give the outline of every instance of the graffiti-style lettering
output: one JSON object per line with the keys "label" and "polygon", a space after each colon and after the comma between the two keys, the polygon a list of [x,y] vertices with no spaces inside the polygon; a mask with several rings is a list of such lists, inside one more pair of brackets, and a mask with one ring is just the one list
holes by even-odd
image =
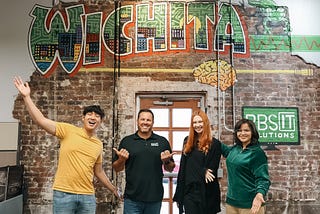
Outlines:
{"label": "graffiti-style lettering", "polygon": [[76,68],[81,57],[80,54],[75,53],[75,48],[82,47],[83,35],[83,30],[81,17],[84,13],[84,9],[82,5],[78,6],[70,7],[66,9],[66,13],[62,13],[58,11],[49,10],[49,8],[35,6],[31,13],[34,18],[29,35],[29,47],[30,53],[33,57],[33,62],[36,67],[42,74],[47,75],[51,73],[59,63],[67,73],[72,73]]}
{"label": "graffiti-style lettering", "polygon": [[[106,51],[112,54],[117,54],[121,57],[131,57],[141,54],[151,54],[159,51],[163,52],[176,50],[188,52],[191,46],[195,50],[208,52],[221,51],[225,52],[224,45],[233,46],[233,52],[245,55],[247,50],[246,43],[248,36],[243,29],[241,22],[236,10],[230,4],[221,4],[219,13],[220,17],[219,22],[215,27],[216,13],[218,7],[216,3],[208,2],[179,3],[175,2],[167,3],[139,4],[134,8],[131,4],[119,8],[108,15],[101,12],[86,13],[83,5],[79,5],[68,7],[61,11],[36,5],[31,14],[33,20],[29,34],[29,51],[35,66],[43,75],[48,76],[53,72],[59,63],[68,74],[73,75],[83,66],[95,64],[99,65],[104,61],[102,52]],[[192,40],[189,35],[195,35]]]}

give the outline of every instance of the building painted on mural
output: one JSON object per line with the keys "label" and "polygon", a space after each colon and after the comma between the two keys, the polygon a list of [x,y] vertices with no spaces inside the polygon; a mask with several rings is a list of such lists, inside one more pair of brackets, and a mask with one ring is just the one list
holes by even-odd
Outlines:
{"label": "building painted on mural", "polygon": [[[136,112],[142,107],[164,110],[172,113],[180,109],[201,107],[208,113],[215,136],[230,145],[233,141],[232,130],[235,121],[242,117],[252,118],[260,128],[262,142],[271,150],[266,150],[272,184],[268,194],[267,213],[317,213],[319,209],[320,176],[319,117],[320,96],[319,65],[294,54],[304,52],[319,56],[320,35],[292,34],[292,15],[286,5],[279,5],[273,1],[261,1],[247,0],[232,3],[211,1],[108,1],[63,3],[59,2],[51,7],[35,5],[30,14],[33,19],[28,36],[29,54],[35,68],[30,80],[34,101],[47,116],[55,120],[79,124],[82,107],[93,103],[101,105],[106,111],[106,119],[98,135],[104,141],[104,169],[116,184],[123,186],[123,174],[114,174],[111,165],[112,147],[117,146],[121,138],[135,131]],[[19,96],[15,102],[13,114],[22,124],[21,156],[19,161],[25,166],[25,177],[28,188],[28,199],[25,205],[26,210],[37,213],[48,213],[52,205],[52,186],[58,155],[58,140],[48,135],[31,122]],[[96,192],[99,212],[111,211],[117,203],[106,190],[97,184]],[[174,138],[174,130],[187,132],[188,123],[183,127],[175,127],[172,123],[168,136],[174,150],[180,145]],[[227,189],[225,163],[222,158],[220,182],[223,200]],[[159,127],[159,131],[167,131],[166,127]],[[170,196],[164,201],[170,203]]]}

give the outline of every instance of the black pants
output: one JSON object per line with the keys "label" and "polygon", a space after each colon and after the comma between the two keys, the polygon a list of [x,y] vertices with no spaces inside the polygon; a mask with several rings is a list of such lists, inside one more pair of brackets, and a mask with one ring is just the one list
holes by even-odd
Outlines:
{"label": "black pants", "polygon": [[184,196],[184,203],[183,201],[184,206],[184,210],[186,214],[203,214],[204,212],[203,203],[201,199],[201,195],[200,186],[195,184],[191,184],[193,185],[188,185],[186,188],[186,192]]}

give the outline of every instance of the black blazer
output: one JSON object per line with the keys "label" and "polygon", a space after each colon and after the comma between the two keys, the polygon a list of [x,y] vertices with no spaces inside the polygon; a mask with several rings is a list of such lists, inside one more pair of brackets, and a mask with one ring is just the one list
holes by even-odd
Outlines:
{"label": "black blazer", "polygon": [[[217,172],[219,167],[221,155],[221,142],[214,138],[211,140],[213,141],[205,158],[204,165],[200,168],[203,169],[203,177],[202,181],[199,181],[200,185],[201,195],[201,202],[204,209],[201,214],[208,214],[217,213],[221,211],[220,202],[221,204],[221,197],[219,181],[217,176]],[[173,199],[175,201],[179,204],[179,212],[183,214],[183,206],[185,186],[185,170],[186,164],[188,160],[188,155],[182,154],[180,162],[180,166],[178,174],[176,190]],[[205,175],[206,169],[211,169],[215,177],[214,182],[205,183]],[[185,144],[187,140],[185,137],[184,144]]]}

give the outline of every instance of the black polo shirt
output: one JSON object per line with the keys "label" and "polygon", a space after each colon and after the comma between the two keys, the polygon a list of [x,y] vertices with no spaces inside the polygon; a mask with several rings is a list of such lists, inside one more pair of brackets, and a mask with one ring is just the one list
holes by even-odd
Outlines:
{"label": "black polo shirt", "polygon": [[[151,202],[161,201],[163,197],[163,191],[164,193],[162,182],[163,176],[162,163],[160,153],[166,150],[172,151],[169,143],[167,139],[154,133],[147,139],[140,138],[137,133],[124,137],[121,141],[118,150],[125,148],[129,153],[129,157],[125,164],[126,180],[126,185],[124,195],[125,198],[129,198],[136,201]],[[117,155],[114,156],[113,161],[118,159]]]}

